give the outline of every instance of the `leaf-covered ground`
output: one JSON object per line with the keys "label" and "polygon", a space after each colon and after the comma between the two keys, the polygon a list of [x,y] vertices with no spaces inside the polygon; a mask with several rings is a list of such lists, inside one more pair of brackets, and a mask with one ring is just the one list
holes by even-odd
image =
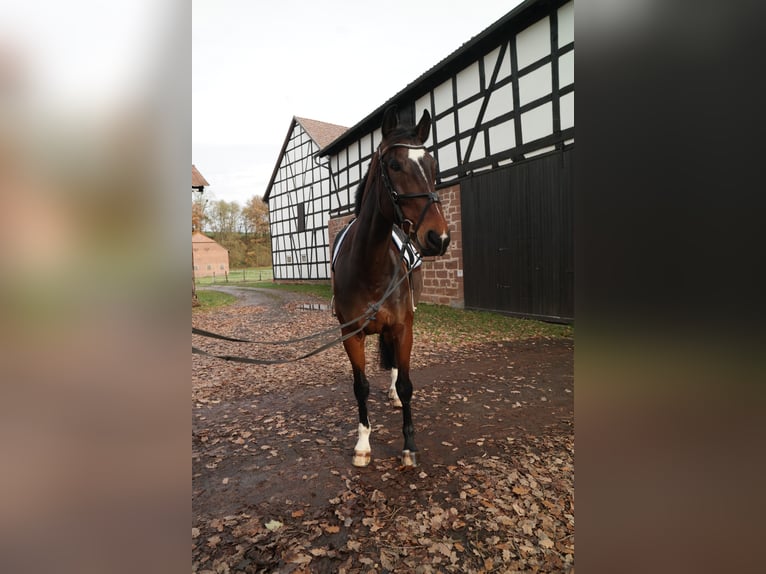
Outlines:
{"label": "leaf-covered ground", "polygon": [[[571,339],[518,338],[506,335],[493,341],[479,333],[469,340],[429,342],[427,333],[418,333],[413,354],[413,411],[421,464],[412,470],[400,467],[401,411],[390,407],[386,398],[388,374],[377,369],[377,354],[372,337],[368,343],[368,376],[371,381],[372,464],[361,470],[350,465],[358,421],[350,367],[341,345],[301,362],[272,366],[241,365],[195,355],[192,359],[193,475],[192,571],[205,572],[570,572],[574,565],[574,514],[573,345]],[[237,305],[194,313],[196,327],[252,339],[277,340],[309,334],[337,324],[328,311],[301,311],[301,304],[319,302],[309,296],[283,292],[235,291],[241,298]],[[270,358],[296,356],[301,349],[237,344],[194,337],[194,344],[214,352]]]}

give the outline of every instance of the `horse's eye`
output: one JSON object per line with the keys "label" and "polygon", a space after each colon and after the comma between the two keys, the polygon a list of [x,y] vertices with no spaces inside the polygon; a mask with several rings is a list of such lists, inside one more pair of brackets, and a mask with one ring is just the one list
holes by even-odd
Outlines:
{"label": "horse's eye", "polygon": [[394,160],[389,161],[389,166],[392,170],[397,171],[401,171],[401,166],[398,161]]}

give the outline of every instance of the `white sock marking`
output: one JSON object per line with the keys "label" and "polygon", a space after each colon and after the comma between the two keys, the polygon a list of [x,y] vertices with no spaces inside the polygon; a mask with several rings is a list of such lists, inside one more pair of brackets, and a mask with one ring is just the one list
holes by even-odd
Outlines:
{"label": "white sock marking", "polygon": [[398,377],[398,368],[391,368],[391,382],[389,390],[389,398],[392,402],[395,407],[401,407],[402,405],[397,393],[395,384]]}
{"label": "white sock marking", "polygon": [[358,453],[367,453],[371,452],[370,444],[369,439],[371,432],[371,428],[366,428],[363,424],[359,423],[358,430],[358,440],[354,449]]}

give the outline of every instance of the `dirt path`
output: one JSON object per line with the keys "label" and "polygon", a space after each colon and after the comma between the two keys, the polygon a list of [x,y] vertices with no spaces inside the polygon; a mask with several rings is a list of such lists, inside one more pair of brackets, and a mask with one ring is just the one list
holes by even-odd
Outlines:
{"label": "dirt path", "polygon": [[[370,367],[373,462],[361,470],[350,465],[356,435],[357,417],[350,370],[341,348],[289,366],[253,367],[193,356],[193,571],[288,572],[396,572],[567,571],[574,565],[573,452],[573,347],[571,341],[528,340],[436,349],[421,341],[416,348],[413,407],[421,465],[415,469],[400,469],[401,411],[391,408],[386,400],[387,374]],[[195,316],[195,325],[224,333],[258,335],[268,341],[313,332],[333,323],[326,315],[299,310],[310,297],[277,291],[225,289],[240,297],[237,305]],[[375,358],[370,344],[369,366]]]}

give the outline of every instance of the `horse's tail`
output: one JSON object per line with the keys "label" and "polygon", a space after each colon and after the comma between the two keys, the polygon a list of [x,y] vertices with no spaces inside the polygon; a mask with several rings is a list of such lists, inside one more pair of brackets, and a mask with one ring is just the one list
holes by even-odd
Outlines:
{"label": "horse's tail", "polygon": [[379,336],[379,347],[380,367],[385,370],[390,370],[395,367],[396,367],[393,343],[391,340],[386,340],[382,332]]}

